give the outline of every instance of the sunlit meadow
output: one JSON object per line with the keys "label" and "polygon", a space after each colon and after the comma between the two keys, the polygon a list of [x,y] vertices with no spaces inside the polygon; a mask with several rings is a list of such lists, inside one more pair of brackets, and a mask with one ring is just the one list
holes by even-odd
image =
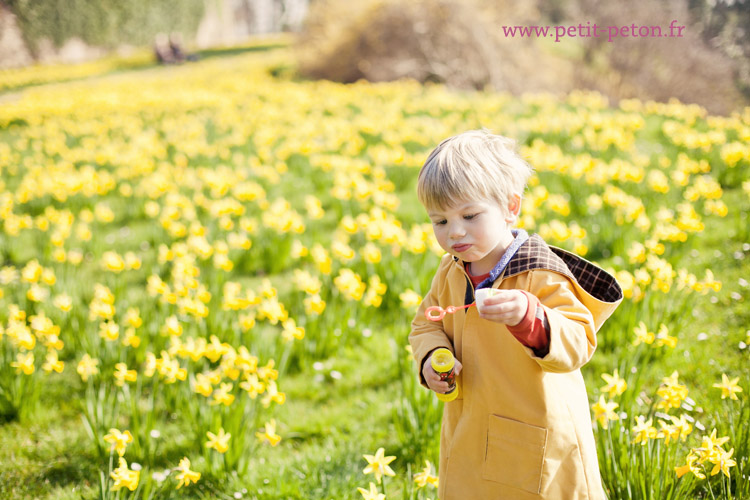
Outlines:
{"label": "sunlit meadow", "polygon": [[[0,491],[11,497],[130,499],[169,498],[436,499],[440,402],[419,384],[406,342],[410,321],[442,253],[415,195],[416,175],[428,151],[442,139],[468,129],[484,127],[519,140],[521,153],[536,170],[523,203],[521,226],[612,271],[625,290],[625,302],[599,333],[599,350],[585,370],[603,479],[611,499],[750,498],[750,405],[748,401],[746,282],[737,272],[750,257],[750,108],[719,118],[696,106],[626,100],[614,106],[599,94],[576,92],[564,97],[457,92],[410,82],[345,85],[295,80],[285,50],[210,58],[182,67],[145,69],[50,86],[28,87],[0,98],[0,322],[0,440],[18,445],[0,455]],[[83,457],[52,474],[39,469],[27,443],[54,434],[58,447],[43,456],[55,461],[75,452]],[[0,89],[62,79],[59,67],[29,75],[0,73]],[[86,66],[80,77],[103,72]]]}

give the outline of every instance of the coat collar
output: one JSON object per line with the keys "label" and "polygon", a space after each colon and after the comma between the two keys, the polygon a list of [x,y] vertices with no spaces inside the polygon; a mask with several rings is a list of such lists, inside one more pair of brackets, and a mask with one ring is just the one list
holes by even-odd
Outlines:
{"label": "coat collar", "polygon": [[547,245],[539,235],[534,234],[528,240],[515,254],[508,264],[505,276],[508,277],[535,269],[545,269],[557,272],[573,279],[584,290],[593,297],[605,303],[612,303],[619,302],[624,296],[621,288],[614,277],[596,265],[577,255],[559,248]]}
{"label": "coat collar", "polygon": [[[514,239],[511,243],[498,262],[490,272],[488,277],[477,286],[476,289],[485,288],[490,288],[495,281],[500,277],[506,267],[521,247],[526,243],[529,238],[528,233],[522,229],[511,229]],[[460,263],[461,266],[465,268],[465,263],[454,256],[454,261]]]}
{"label": "coat collar", "polygon": [[[476,289],[490,287],[500,276],[509,277],[537,269],[543,269],[553,271],[564,275],[570,278],[584,290],[594,298],[605,303],[616,303],[623,299],[623,293],[621,288],[614,277],[599,267],[577,255],[559,248],[547,245],[539,235],[535,234],[530,236],[522,229],[512,230],[515,238],[503,256],[490,273],[490,277],[478,285]],[[470,281],[466,275],[467,285],[466,301],[470,304],[473,299]],[[463,269],[464,263],[454,256],[453,261]]]}

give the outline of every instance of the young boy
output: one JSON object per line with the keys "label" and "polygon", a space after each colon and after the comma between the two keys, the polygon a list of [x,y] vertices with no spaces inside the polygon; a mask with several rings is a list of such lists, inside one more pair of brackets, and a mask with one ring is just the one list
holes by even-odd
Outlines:
{"label": "young boy", "polygon": [[[615,279],[600,268],[571,253],[547,245],[537,234],[530,237],[524,230],[511,229],[520,212],[521,197],[532,169],[517,154],[512,140],[483,131],[472,131],[444,140],[429,156],[419,175],[418,195],[432,222],[436,238],[446,253],[414,320],[409,338],[424,386],[443,394],[449,389],[432,368],[430,358],[434,350],[445,346],[455,354],[459,397],[445,405],[441,433],[439,499],[444,500],[604,499],[585,385],[579,368],[590,359],[596,347],[596,332],[622,300],[622,291]],[[449,314],[439,321],[427,319],[424,312],[430,307],[473,304],[476,289],[492,287],[500,291],[486,300],[480,312],[475,306]]]}

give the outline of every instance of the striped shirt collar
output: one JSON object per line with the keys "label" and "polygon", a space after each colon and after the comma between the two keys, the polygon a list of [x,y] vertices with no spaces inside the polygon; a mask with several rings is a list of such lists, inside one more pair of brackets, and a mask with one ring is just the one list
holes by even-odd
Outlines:
{"label": "striped shirt collar", "polygon": [[[491,287],[494,282],[502,273],[512,258],[523,244],[529,239],[528,233],[522,229],[513,229],[511,231],[514,237],[513,241],[495,266],[490,272],[488,277],[477,286],[476,289]],[[458,261],[458,257],[454,257],[454,260]]]}

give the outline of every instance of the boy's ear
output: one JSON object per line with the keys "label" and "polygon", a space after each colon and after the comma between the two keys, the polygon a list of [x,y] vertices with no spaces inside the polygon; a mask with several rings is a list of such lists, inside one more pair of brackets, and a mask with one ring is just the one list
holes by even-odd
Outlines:
{"label": "boy's ear", "polygon": [[521,207],[521,196],[517,193],[513,193],[510,197],[508,204],[508,209],[509,215],[505,218],[506,222],[510,223],[514,223],[519,215]]}

